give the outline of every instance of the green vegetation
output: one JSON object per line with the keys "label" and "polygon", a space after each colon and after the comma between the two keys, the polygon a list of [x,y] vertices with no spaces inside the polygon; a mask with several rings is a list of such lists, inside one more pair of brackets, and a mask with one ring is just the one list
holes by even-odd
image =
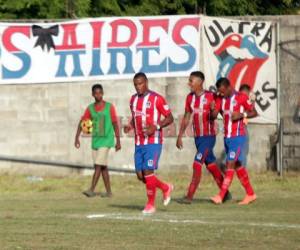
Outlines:
{"label": "green vegetation", "polygon": [[0,0],[0,19],[46,19],[91,17],[114,16],[126,16],[130,15],[134,16],[147,15],[164,15],[187,14],[203,13],[211,16],[242,15],[271,15],[294,14],[299,13],[300,7],[300,1],[298,0],[208,0],[50,0]]}
{"label": "green vegetation", "polygon": [[[145,189],[132,175],[112,175],[112,184],[114,195],[111,199],[97,197],[93,198],[85,198],[80,192],[89,186],[90,177],[73,176],[66,178],[46,178],[41,182],[29,182],[25,176],[18,176],[4,175],[0,176],[0,250],[8,249],[155,249],[299,249],[300,243],[300,196],[299,175],[291,174],[281,181],[274,173],[250,174],[259,199],[254,204],[244,207],[239,206],[235,203],[244,196],[244,192],[235,177],[231,190],[235,199],[220,206],[212,205],[207,198],[218,192],[210,175],[204,175],[203,180],[192,205],[181,205],[176,202],[183,194],[190,179],[190,173],[162,176],[167,180],[172,180],[175,185],[174,199],[167,208],[162,206],[160,192],[157,201],[157,213],[152,216],[142,217],[141,211],[145,202]],[[102,214],[103,218],[89,219],[85,216],[93,214]],[[102,182],[99,188],[103,189]]]}

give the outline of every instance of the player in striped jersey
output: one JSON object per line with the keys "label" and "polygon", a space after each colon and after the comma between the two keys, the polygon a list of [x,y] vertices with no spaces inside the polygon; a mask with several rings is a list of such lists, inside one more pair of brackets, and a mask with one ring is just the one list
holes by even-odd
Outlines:
{"label": "player in striped jersey", "polygon": [[[163,97],[157,93],[149,90],[147,76],[141,72],[135,75],[133,79],[134,85],[137,93],[132,96],[130,102],[130,106],[132,117],[130,124],[124,127],[124,132],[127,133],[132,129],[134,129],[135,135],[135,156],[134,154],[136,172],[138,179],[144,182],[146,186],[148,201],[143,211],[144,214],[151,214],[155,212],[155,203],[156,189],[159,188],[163,193],[163,198],[165,207],[170,202],[173,185],[163,182],[157,178],[154,172],[158,167],[158,163],[162,148],[163,138],[162,129],[173,122],[173,117],[168,105]],[[161,119],[163,115],[165,119]]]}
{"label": "player in striped jersey", "polygon": [[238,204],[244,205],[248,204],[256,200],[256,196],[250,183],[246,167],[241,165],[244,157],[245,143],[245,137],[246,133],[243,121],[244,118],[253,118],[258,116],[253,104],[249,100],[248,96],[243,93],[235,91],[227,78],[221,78],[216,82],[216,86],[220,95],[217,99],[215,105],[212,104],[213,114],[215,118],[220,112],[223,118],[224,130],[224,140],[226,155],[226,167],[227,167],[224,180],[219,194],[211,198],[214,203],[218,204],[222,203],[223,198],[232,182],[235,171],[246,192],[246,197]]}
{"label": "player in striped jersey", "polygon": [[[188,84],[191,90],[191,91],[186,98],[184,119],[183,117],[178,136],[176,145],[178,149],[182,149],[183,147],[182,137],[189,123],[191,116],[194,133],[195,144],[197,149],[193,164],[193,175],[185,198],[180,202],[190,204],[192,200],[200,181],[202,173],[202,167],[204,163],[207,169],[213,176],[220,189],[223,181],[223,175],[216,163],[216,159],[213,152],[216,140],[215,122],[213,118],[212,120],[210,107],[212,102],[214,102],[215,97],[214,93],[203,89],[203,85],[205,78],[204,74],[198,70],[190,74]],[[229,198],[230,194],[226,197]]]}

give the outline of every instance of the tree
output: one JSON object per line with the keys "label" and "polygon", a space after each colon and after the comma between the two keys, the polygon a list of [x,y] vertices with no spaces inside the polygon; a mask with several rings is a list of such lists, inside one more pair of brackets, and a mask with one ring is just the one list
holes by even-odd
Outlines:
{"label": "tree", "polygon": [[300,7],[300,0],[210,0],[50,0],[0,0],[0,19],[52,19],[90,17],[113,16],[123,16],[128,15],[132,16],[155,15],[165,15],[188,14],[202,13],[212,16],[258,15],[270,15],[293,14],[299,13]]}

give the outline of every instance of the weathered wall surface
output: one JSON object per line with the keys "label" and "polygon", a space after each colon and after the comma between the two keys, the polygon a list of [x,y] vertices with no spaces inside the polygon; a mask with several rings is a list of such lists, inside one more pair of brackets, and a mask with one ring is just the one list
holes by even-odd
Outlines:
{"label": "weathered wall surface", "polygon": [[[81,138],[81,149],[74,149],[74,138],[78,121],[87,105],[93,101],[91,94],[91,87],[94,82],[76,83],[37,84],[33,85],[0,85],[0,113],[1,117],[0,130],[0,154],[4,155],[49,160],[63,161],[82,164],[92,164],[89,138]],[[300,126],[295,119],[296,108],[299,101],[300,85],[300,54],[300,16],[283,16],[281,17],[248,17],[243,19],[279,20],[280,24],[280,64],[281,86],[280,94],[281,98],[281,116],[284,120],[285,128],[284,147],[284,163],[286,167],[295,169],[300,167],[299,160],[299,148],[300,142],[299,138]],[[150,87],[166,97],[173,111],[176,120],[174,126],[169,130],[170,135],[165,140],[164,150],[160,162],[160,170],[167,170],[174,169],[178,170],[190,168],[195,152],[193,137],[184,138],[184,150],[178,151],[175,146],[176,138],[172,134],[176,133],[179,126],[178,117],[183,114],[185,97],[188,91],[186,78],[156,78],[150,80]],[[249,124],[250,150],[248,158],[248,167],[257,170],[265,170],[270,151],[269,136],[276,131],[276,125],[267,125]],[[134,88],[132,82],[128,80],[102,81],[105,92],[105,99],[115,104],[122,123],[125,124],[130,113],[128,104],[130,97],[134,92]],[[133,168],[133,153],[134,147],[133,138],[122,135],[122,151],[117,153],[111,151],[109,165],[116,167]],[[26,172],[42,174],[58,173],[65,174],[72,172],[66,169],[28,165],[0,161],[0,170],[14,172]],[[217,157],[221,155],[223,148],[223,141],[221,133],[219,133],[215,150]]]}

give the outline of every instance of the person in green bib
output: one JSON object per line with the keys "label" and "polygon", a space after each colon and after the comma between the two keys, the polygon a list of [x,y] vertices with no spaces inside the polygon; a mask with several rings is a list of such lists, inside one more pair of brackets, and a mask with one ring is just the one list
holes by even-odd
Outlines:
{"label": "person in green bib", "polygon": [[88,197],[93,197],[97,195],[95,191],[96,186],[101,175],[101,173],[106,191],[106,193],[99,193],[103,197],[111,197],[112,195],[109,174],[107,166],[109,150],[114,147],[116,151],[121,149],[120,137],[118,121],[114,105],[110,103],[103,100],[104,91],[102,85],[98,84],[92,85],[92,96],[94,97],[95,101],[88,106],[78,125],[77,132],[75,138],[75,147],[78,148],[80,147],[80,135],[82,131],[81,122],[84,120],[91,120],[93,125],[91,142],[92,154],[93,161],[95,169],[92,180],[91,185],[89,189],[82,193]]}

